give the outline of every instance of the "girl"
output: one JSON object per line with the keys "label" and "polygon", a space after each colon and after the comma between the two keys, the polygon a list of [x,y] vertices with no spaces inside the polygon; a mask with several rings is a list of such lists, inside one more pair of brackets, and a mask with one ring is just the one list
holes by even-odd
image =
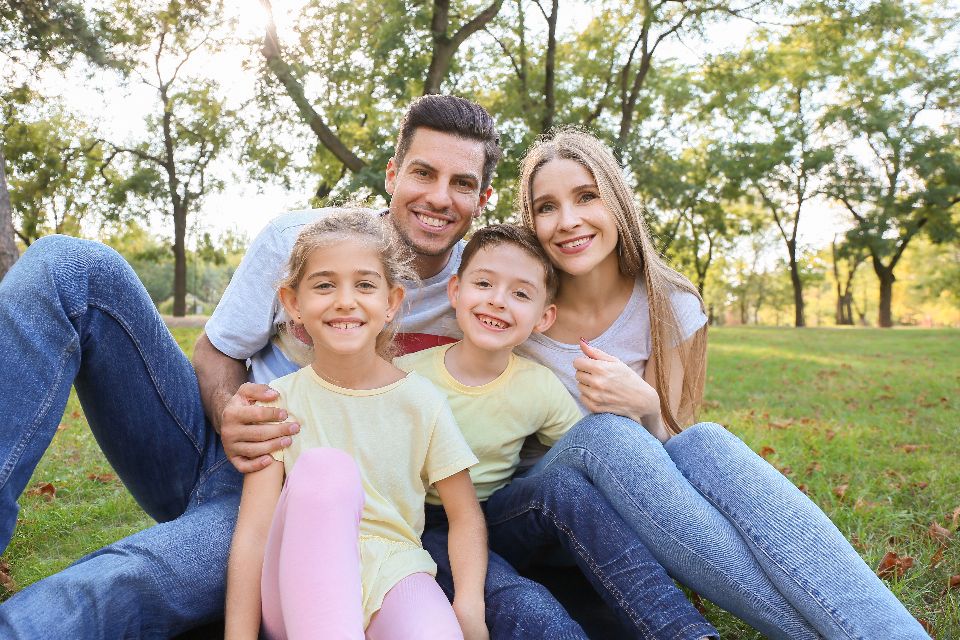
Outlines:
{"label": "girl", "polygon": [[664,567],[675,577],[772,638],[927,638],[921,627],[861,559],[824,513],[777,471],[719,425],[701,422],[681,432],[702,400],[706,351],[706,319],[695,287],[658,258],[638,207],[610,150],[592,135],[574,130],[562,130],[535,144],[522,162],[518,201],[523,223],[534,231],[560,273],[557,321],[544,335],[534,334],[518,351],[550,367],[591,415],[574,426],[527,475],[501,491],[501,503],[487,505],[492,546],[496,551],[500,513],[508,510],[511,491],[520,495],[550,478],[546,471],[557,466],[579,469],[615,507]]}
{"label": "girl", "polygon": [[[307,227],[296,240],[279,294],[287,314],[312,337],[315,355],[311,365],[271,383],[280,393],[278,404],[303,426],[290,447],[274,455],[281,462],[246,476],[229,563],[226,614],[226,638],[256,638],[262,626],[269,638],[486,638],[483,593],[486,552],[483,518],[466,468],[477,461],[464,441],[443,396],[422,377],[400,371],[389,362],[393,325],[405,293],[399,280],[410,276],[408,253],[387,224],[363,210],[342,210]],[[450,550],[458,591],[452,608],[432,576],[436,567],[420,543],[424,522],[424,498],[428,485],[435,485],[450,518]]]}

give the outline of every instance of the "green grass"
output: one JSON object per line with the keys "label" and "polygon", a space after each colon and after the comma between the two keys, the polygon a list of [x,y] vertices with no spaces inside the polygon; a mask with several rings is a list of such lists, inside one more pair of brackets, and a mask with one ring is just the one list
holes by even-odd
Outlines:
{"label": "green grass", "polygon": [[[711,331],[706,406],[701,418],[723,423],[806,491],[853,542],[870,567],[876,567],[887,550],[915,558],[914,566],[887,584],[915,616],[927,622],[937,638],[960,638],[960,589],[946,590],[949,577],[960,573],[960,554],[954,510],[960,507],[960,425],[960,395],[960,330],[787,329],[727,328]],[[63,426],[35,473],[30,486],[50,482],[57,490],[52,501],[38,495],[23,495],[18,529],[4,557],[16,588],[21,588],[64,567],[83,554],[151,524],[112,473],[89,432],[74,396],[63,417]],[[707,615],[725,638],[760,638],[748,627],[707,603]],[[935,521],[952,533],[938,564],[930,565],[941,546],[927,531]],[[199,330],[175,328],[174,334],[187,352]]]}

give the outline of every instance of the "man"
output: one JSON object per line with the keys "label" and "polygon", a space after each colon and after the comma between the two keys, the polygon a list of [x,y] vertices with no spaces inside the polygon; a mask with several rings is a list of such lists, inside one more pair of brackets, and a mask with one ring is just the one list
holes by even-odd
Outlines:
{"label": "man", "polygon": [[[238,505],[241,474],[270,464],[268,452],[286,444],[299,427],[275,410],[253,405],[272,396],[267,387],[245,381],[264,383],[293,369],[297,342],[274,339],[279,328],[295,330],[275,307],[275,282],[299,227],[322,214],[323,210],[289,213],[275,221],[255,240],[197,344],[192,368],[170,335],[133,270],[112,250],[97,243],[54,235],[35,242],[0,284],[0,351],[6,358],[0,373],[0,548],[6,549],[16,523],[17,499],[56,431],[73,382],[93,433],[115,470],[144,510],[161,523],[91,554],[61,572],[28,587],[0,606],[0,638],[61,638],[168,637],[222,616],[226,560]],[[477,105],[451,96],[427,96],[413,103],[402,123],[395,154],[386,167],[386,186],[391,199],[388,217],[414,251],[424,288],[411,296],[412,307],[402,331],[415,349],[457,338],[455,321],[445,299],[446,281],[459,262],[460,241],[491,196],[491,175],[500,157],[499,138],[488,113]],[[492,557],[488,593],[528,593],[521,615],[539,616],[538,632],[577,627],[543,588],[519,577],[503,560]],[[430,291],[439,285],[441,304]]]}

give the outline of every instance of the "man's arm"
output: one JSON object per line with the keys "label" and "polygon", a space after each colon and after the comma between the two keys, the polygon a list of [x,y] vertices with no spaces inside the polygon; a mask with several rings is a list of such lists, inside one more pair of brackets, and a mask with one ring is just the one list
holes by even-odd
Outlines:
{"label": "man's arm", "polygon": [[290,445],[290,436],[299,431],[299,424],[282,422],[287,418],[286,412],[280,408],[259,406],[255,403],[275,401],[278,394],[267,385],[248,383],[245,363],[223,354],[211,342],[203,332],[194,347],[193,360],[205,413],[216,431],[220,433],[226,455],[239,471],[247,473],[259,470],[274,462],[269,453]]}

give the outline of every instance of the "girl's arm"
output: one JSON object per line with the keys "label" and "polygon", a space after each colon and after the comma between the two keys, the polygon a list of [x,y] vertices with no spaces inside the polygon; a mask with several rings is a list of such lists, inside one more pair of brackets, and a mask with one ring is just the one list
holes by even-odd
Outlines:
{"label": "girl's arm", "polygon": [[257,639],[261,624],[261,576],[266,540],[282,486],[284,465],[276,461],[265,468],[245,475],[238,517],[228,562],[226,606],[225,640]]}
{"label": "girl's arm", "polygon": [[453,606],[466,640],[487,640],[489,636],[485,621],[484,586],[487,567],[487,546],[486,525],[468,471],[464,470],[435,483],[449,522],[448,550],[455,591]]}

